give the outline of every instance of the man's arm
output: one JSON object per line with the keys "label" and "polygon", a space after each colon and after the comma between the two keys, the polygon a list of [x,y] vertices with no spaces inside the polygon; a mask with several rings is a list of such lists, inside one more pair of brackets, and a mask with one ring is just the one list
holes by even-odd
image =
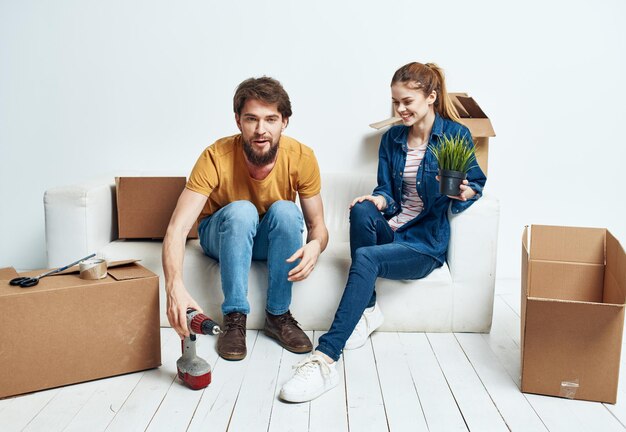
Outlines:
{"label": "man's arm", "polygon": [[181,338],[189,335],[186,320],[186,309],[190,307],[202,312],[201,308],[197,304],[189,294],[184,285],[182,272],[186,238],[207,200],[206,196],[185,188],[178,200],[177,205],[170,220],[163,243],[162,260],[165,278],[165,284],[167,299],[167,314],[169,322]]}
{"label": "man's arm", "polygon": [[328,242],[328,231],[325,224],[321,194],[308,198],[300,198],[300,202],[304,218],[307,228],[307,243],[301,248],[296,251],[292,256],[287,259],[287,262],[293,262],[297,259],[301,259],[300,263],[289,272],[288,276],[288,280],[294,282],[306,279],[314,268],[319,256],[326,247]]}

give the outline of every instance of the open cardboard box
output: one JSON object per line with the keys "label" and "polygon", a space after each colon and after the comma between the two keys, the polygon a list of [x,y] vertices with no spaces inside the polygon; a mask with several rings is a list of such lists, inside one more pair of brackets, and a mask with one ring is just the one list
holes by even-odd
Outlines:
{"label": "open cardboard box", "polygon": [[[123,239],[163,239],[165,235],[170,219],[175,208],[179,197],[186,185],[186,177],[116,177],[116,193],[118,224],[118,238]],[[188,234],[188,238],[198,238],[196,222]]]}
{"label": "open cardboard box", "polygon": [[618,240],[606,229],[535,225],[525,228],[522,243],[521,351],[522,392],[612,403],[616,403],[626,299],[626,255]]}
{"label": "open cardboard box", "polygon": [[[495,136],[495,132],[493,128],[490,120],[477,103],[472,97],[465,93],[448,93],[460,116],[460,122],[466,126],[470,130],[475,147],[477,162],[486,176],[488,172],[488,160],[489,138]],[[370,124],[371,128],[380,129],[387,126],[401,123],[400,117],[392,117],[376,123]]]}
{"label": "open cardboard box", "polygon": [[[0,398],[157,367],[161,365],[159,313],[159,277],[135,262],[108,269],[108,276],[100,280],[83,280],[75,273],[48,276],[41,279],[37,285],[29,288],[9,285],[9,281],[19,274],[12,268],[0,269]],[[45,271],[24,272],[18,276],[37,276]]]}

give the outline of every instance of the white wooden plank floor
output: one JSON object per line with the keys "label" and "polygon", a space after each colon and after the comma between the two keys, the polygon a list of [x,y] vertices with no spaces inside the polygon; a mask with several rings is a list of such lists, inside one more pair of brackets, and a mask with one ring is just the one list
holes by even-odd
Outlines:
{"label": "white wooden plank floor", "polygon": [[[219,358],[215,350],[215,338],[201,337],[197,345],[199,353],[213,366],[213,383],[203,391],[190,391],[176,379],[176,361],[180,354],[179,340],[170,328],[162,328],[163,366],[158,369],[44,391],[0,401],[0,431],[168,431],[296,431],[446,431],[620,431],[626,429],[626,377],[621,373],[618,404],[612,405],[520,393],[519,324],[519,280],[498,280],[494,305],[494,320],[491,334],[375,333],[365,347],[345,353],[339,365],[341,385],[309,404],[285,404],[277,398],[281,384],[291,376],[292,366],[305,357],[285,351],[261,332],[247,331],[248,357],[240,362],[230,362]],[[322,332],[309,332],[316,342]],[[622,371],[626,361],[622,355]]]}

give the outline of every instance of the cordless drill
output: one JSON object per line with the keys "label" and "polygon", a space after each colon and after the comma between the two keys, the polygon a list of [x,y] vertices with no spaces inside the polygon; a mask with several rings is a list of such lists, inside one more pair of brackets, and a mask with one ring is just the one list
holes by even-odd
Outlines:
{"label": "cordless drill", "polygon": [[189,308],[187,311],[187,324],[190,332],[190,336],[181,341],[182,356],[177,361],[178,376],[184,384],[195,390],[201,389],[207,387],[211,381],[211,367],[205,360],[197,356],[196,351],[196,334],[205,334],[214,335],[219,334],[221,330],[218,324],[206,315],[200,313],[194,309]]}

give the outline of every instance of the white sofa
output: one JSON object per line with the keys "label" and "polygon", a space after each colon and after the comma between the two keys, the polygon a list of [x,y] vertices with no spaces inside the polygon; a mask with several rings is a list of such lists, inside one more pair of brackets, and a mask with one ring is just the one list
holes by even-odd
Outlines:
{"label": "white sofa", "polygon": [[[385,317],[382,331],[469,332],[489,332],[491,326],[495,279],[499,208],[498,200],[485,195],[464,212],[456,215],[449,213],[451,232],[447,263],[422,280],[412,281],[377,280],[377,298]],[[165,311],[164,277],[161,262],[162,241],[141,241],[117,240],[115,189],[114,178],[49,189],[44,197],[48,267],[62,266],[94,251],[110,260],[138,258],[143,265],[159,275],[161,288],[161,326],[169,326]],[[322,174],[325,219],[330,233],[329,245],[320,258],[313,273],[304,281],[294,284],[291,311],[305,330],[327,330],[340,300],[350,266],[348,205],[354,197],[371,192],[375,183],[375,175]],[[197,240],[188,240],[184,263],[185,286],[208,315],[220,321],[222,317],[220,306],[223,300],[218,263],[204,255]],[[253,262],[249,278],[249,298],[252,309],[248,318],[248,328],[263,328],[265,294],[267,286],[267,271],[264,263]]]}

